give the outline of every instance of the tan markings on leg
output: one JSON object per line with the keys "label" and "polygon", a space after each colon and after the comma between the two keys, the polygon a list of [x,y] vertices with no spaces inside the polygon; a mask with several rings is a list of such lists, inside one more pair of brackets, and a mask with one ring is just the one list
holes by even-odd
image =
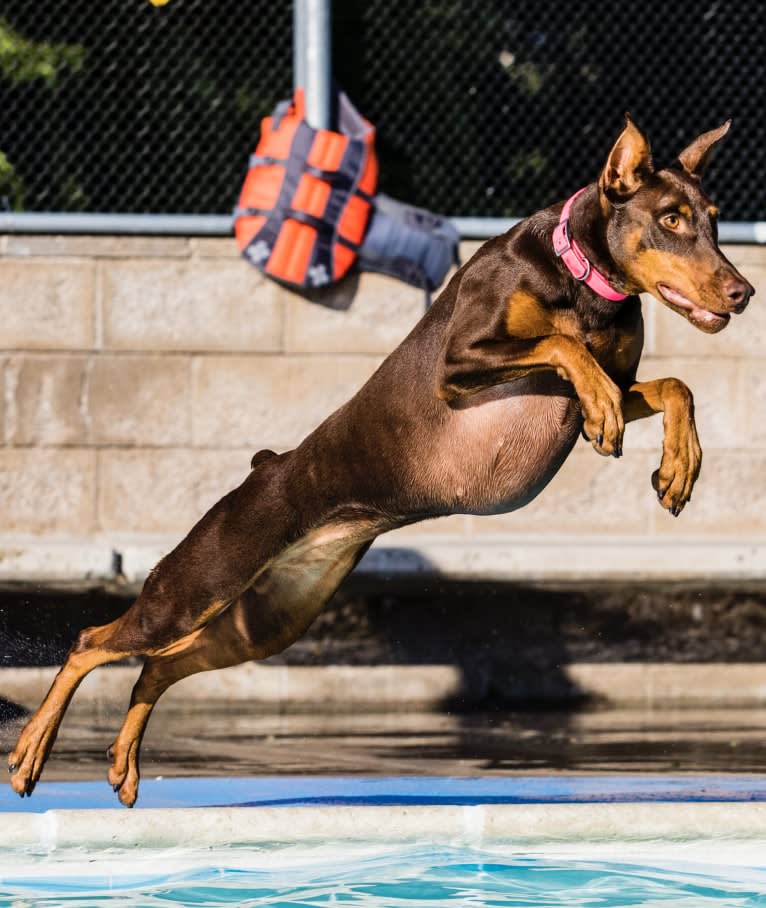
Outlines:
{"label": "tan markings on leg", "polygon": [[108,780],[125,806],[132,807],[136,801],[140,777],[139,762],[141,743],[154,706],[167,688],[183,678],[196,673],[232,666],[257,657],[257,650],[237,628],[237,613],[242,603],[237,602],[205,627],[193,632],[147,660],[132,693],[130,705],[118,735],[108,752],[112,762],[108,772]]}
{"label": "tan markings on leg", "polygon": [[552,320],[540,302],[534,295],[523,289],[519,289],[512,294],[508,301],[505,320],[506,329],[510,337],[526,338],[541,337],[555,333]]}
{"label": "tan markings on leg", "polygon": [[[195,623],[198,630],[205,626],[228,606],[233,599],[227,600],[218,600],[214,602],[207,608],[202,611],[198,619]],[[188,639],[185,636],[182,640]]]}
{"label": "tan markings on leg", "polygon": [[128,654],[106,648],[102,645],[108,639],[119,622],[114,622],[105,626],[84,631],[68,656],[41,705],[23,729],[14,749],[8,759],[12,787],[19,795],[31,794],[38,780],[56,737],[60,725],[71,698],[84,677],[96,667],[122,658]]}
{"label": "tan markings on leg", "polygon": [[527,339],[560,334],[580,338],[581,332],[578,320],[572,310],[545,307],[532,293],[519,288],[510,296],[506,311],[505,326],[509,336],[522,339]]}
{"label": "tan markings on leg", "polygon": [[582,344],[575,339],[564,335],[557,335],[540,341],[540,347],[550,346],[549,360],[559,375],[572,383],[579,399],[584,417],[584,430],[597,452],[605,456],[621,453],[624,428],[621,391]]}
{"label": "tan markings on leg", "polygon": [[630,421],[643,418],[659,412],[663,412],[663,452],[660,468],[652,475],[652,484],[657,492],[661,505],[675,516],[679,514],[689,500],[701,468],[702,454],[695,425],[693,397],[687,386],[676,378],[665,378],[647,382],[634,383],[626,392],[624,398],[625,420]]}

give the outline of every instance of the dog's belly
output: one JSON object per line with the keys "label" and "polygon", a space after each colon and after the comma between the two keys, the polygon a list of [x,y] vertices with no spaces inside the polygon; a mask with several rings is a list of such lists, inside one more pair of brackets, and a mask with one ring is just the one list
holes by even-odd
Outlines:
{"label": "dog's belly", "polygon": [[461,407],[452,409],[451,417],[445,426],[443,440],[432,456],[442,461],[437,471],[442,475],[441,489],[450,510],[476,514],[500,513],[522,507],[534,498],[557,472],[577,439],[581,424],[580,409],[570,386],[552,374],[534,376],[494,388],[465,400]]}

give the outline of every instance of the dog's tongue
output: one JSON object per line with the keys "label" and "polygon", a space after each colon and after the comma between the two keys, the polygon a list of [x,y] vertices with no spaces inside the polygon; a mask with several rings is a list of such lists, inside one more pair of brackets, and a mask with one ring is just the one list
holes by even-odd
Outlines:
{"label": "dog's tongue", "polygon": [[681,308],[688,311],[694,322],[700,325],[713,327],[720,325],[722,321],[727,321],[726,317],[706,310],[698,306],[678,291],[667,285],[661,284],[657,286],[662,296],[668,301]]}
{"label": "dog's tongue", "polygon": [[723,320],[725,320],[724,317],[708,311],[695,307],[692,313],[693,316],[696,321],[705,325],[716,326]]}

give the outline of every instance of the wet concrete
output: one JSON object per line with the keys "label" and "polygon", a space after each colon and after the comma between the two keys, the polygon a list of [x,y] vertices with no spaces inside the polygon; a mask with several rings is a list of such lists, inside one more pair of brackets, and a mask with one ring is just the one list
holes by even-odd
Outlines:
{"label": "wet concrete", "polygon": [[[173,705],[159,706],[150,726],[143,751],[142,770],[144,777],[197,775],[224,776],[301,773],[322,774],[363,774],[503,775],[516,773],[709,772],[766,773],[766,709],[752,709],[479,711],[465,714],[394,712],[386,713],[259,715],[240,706],[232,710],[218,701],[186,710]],[[105,752],[121,721],[121,707],[70,709],[43,777],[48,780],[103,779],[106,771]],[[0,751],[7,754],[24,719],[20,717],[0,723]]]}

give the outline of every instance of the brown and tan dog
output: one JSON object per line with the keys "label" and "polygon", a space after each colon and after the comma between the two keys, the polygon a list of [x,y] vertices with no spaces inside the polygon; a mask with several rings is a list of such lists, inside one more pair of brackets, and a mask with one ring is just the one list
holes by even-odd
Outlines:
{"label": "brown and tan dog", "polygon": [[700,136],[680,155],[677,167],[655,171],[646,139],[629,118],[598,180],[574,199],[568,227],[593,270],[627,298],[611,301],[576,279],[553,250],[552,235],[562,219],[562,204],[541,211],[485,245],[454,277],[426,315],[359,392],[293,450],[282,454],[260,451],[245,482],[216,504],[150,574],[137,601],[114,623],[82,631],[40,708],[28,722],[9,758],[12,786],[22,797],[33,792],[71,697],[84,676],[97,666],[133,655],[147,655],[123,725],[110,750],[109,780],[123,804],[133,805],[138,793],[140,744],[154,703],[171,684],[191,674],[277,654],[302,635],[378,534],[421,520],[454,513],[487,514],[519,509],[537,495],[557,472],[582,430],[599,454],[621,456],[625,422],[663,412],[664,436],[661,464],[651,479],[662,506],[676,516],[689,500],[701,463],[690,390],[674,377],[636,382],[643,337],[640,292],[652,293],[703,331],[718,332],[755,292],[716,246],[716,210],[698,182],[713,146],[725,135],[729,124]]}

